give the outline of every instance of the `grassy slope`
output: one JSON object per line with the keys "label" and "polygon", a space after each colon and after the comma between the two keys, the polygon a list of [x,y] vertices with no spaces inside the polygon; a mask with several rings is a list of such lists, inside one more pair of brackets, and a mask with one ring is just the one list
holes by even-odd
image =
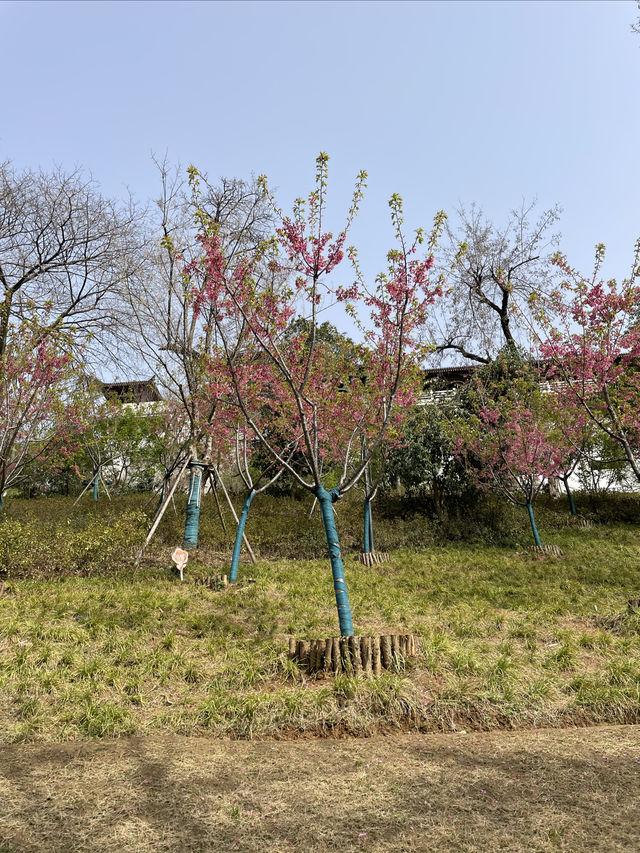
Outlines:
{"label": "grassy slope", "polygon": [[[357,632],[365,635],[403,629],[422,633],[425,656],[409,669],[360,683],[347,678],[306,681],[286,658],[286,637],[330,636],[337,627],[328,561],[282,559],[241,566],[256,581],[218,593],[188,581],[211,570],[221,553],[206,549],[191,563],[182,586],[166,571],[168,545],[176,540],[178,519],[169,521],[141,571],[133,572],[125,560],[113,562],[97,576],[15,579],[0,603],[0,722],[4,741],[49,740],[167,732],[231,734],[239,737],[339,731],[369,733],[382,726],[450,730],[454,727],[479,728],[597,722],[632,722],[640,719],[640,636],[637,616],[625,614],[626,600],[639,595],[640,534],[634,526],[556,530],[550,538],[564,549],[566,557],[538,559],[517,548],[472,544],[431,545],[395,550],[391,562],[370,570],[347,558],[347,576]],[[304,530],[318,524],[298,508],[299,521],[275,512],[254,515],[247,531],[263,551],[294,548]],[[386,518],[378,528],[381,547],[389,546],[411,523]],[[343,529],[356,508],[338,506]],[[22,508],[24,521],[39,501]],[[203,541],[215,539],[205,522]],[[276,524],[280,539],[269,532]]]}

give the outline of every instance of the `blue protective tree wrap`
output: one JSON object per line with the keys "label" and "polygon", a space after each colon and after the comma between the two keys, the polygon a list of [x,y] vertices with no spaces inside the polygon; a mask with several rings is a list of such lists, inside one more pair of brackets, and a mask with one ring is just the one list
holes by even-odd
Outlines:
{"label": "blue protective tree wrap", "polygon": [[201,463],[193,460],[189,464],[190,472],[189,488],[187,498],[186,514],[183,547],[187,550],[197,547],[198,543],[199,517],[200,513],[202,474],[205,466]]}
{"label": "blue protective tree wrap", "polygon": [[573,495],[571,491],[567,485],[567,492],[569,501],[570,511],[572,516],[576,516],[577,512],[575,504]]}
{"label": "blue protective tree wrap", "polygon": [[374,526],[373,522],[371,501],[369,501],[368,513],[369,515],[369,552],[375,552],[374,535]]}
{"label": "blue protective tree wrap", "polygon": [[370,546],[371,540],[370,522],[371,520],[370,507],[370,501],[365,497],[363,515],[363,553],[368,553],[372,550]]}
{"label": "blue protective tree wrap", "polygon": [[537,546],[541,546],[541,542],[535,520],[533,510],[532,504],[530,502],[526,504],[533,533],[535,543]]}
{"label": "blue protective tree wrap", "polygon": [[94,476],[93,485],[93,495],[94,501],[98,501],[98,487],[99,471],[96,471]]}
{"label": "blue protective tree wrap", "polygon": [[315,493],[320,505],[330,556],[338,616],[341,636],[353,636],[354,632],[351,612],[346,584],[344,576],[344,570],[337,531],[332,507],[332,503],[340,498],[337,488],[328,491],[322,486],[317,486]]}
{"label": "blue protective tree wrap", "polygon": [[231,564],[229,579],[229,583],[236,583],[237,579],[239,563],[244,530],[251,503],[255,493],[252,489],[247,495],[245,499],[238,523]]}

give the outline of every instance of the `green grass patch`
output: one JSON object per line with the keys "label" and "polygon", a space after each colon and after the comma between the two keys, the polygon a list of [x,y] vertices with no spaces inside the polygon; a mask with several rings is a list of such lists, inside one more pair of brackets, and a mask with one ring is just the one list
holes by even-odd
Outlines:
{"label": "green grass patch", "polygon": [[[4,741],[55,740],[169,732],[192,734],[203,732],[240,737],[298,735],[302,733],[370,733],[381,728],[420,728],[425,730],[634,721],[640,719],[640,626],[638,612],[627,612],[627,599],[639,597],[640,532],[634,525],[620,524],[584,529],[558,524],[552,536],[565,555],[559,559],[536,556],[515,545],[425,542],[419,547],[396,547],[389,562],[369,569],[347,555],[346,572],[356,630],[359,635],[414,631],[422,636],[423,654],[379,678],[356,680],[345,676],[323,680],[308,678],[287,657],[287,639],[334,636],[337,625],[331,573],[322,542],[311,558],[260,559],[257,566],[241,563],[240,586],[217,592],[194,581],[225,566],[230,551],[210,549],[204,532],[202,549],[191,557],[183,584],[169,571],[170,535],[166,530],[137,571],[125,557],[126,549],[90,571],[30,570],[25,577],[9,577],[0,605],[0,717]],[[277,510],[267,526],[272,545],[289,536],[292,520]],[[68,523],[48,516],[32,551],[45,551],[50,531]],[[46,501],[34,501],[18,523],[38,529],[36,507],[47,508]],[[319,523],[299,504],[300,528]],[[113,507],[105,504],[103,521],[106,526],[117,523]],[[127,498],[122,505],[127,525],[136,509]],[[347,522],[353,507],[339,505],[339,522]],[[296,501],[279,499],[271,504],[295,510]],[[70,525],[81,538],[80,520]]]}

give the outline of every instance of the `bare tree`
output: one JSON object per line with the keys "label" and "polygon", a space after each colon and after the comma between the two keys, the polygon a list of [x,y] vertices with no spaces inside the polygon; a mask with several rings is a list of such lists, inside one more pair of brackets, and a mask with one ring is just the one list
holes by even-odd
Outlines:
{"label": "bare tree", "polygon": [[[202,363],[218,342],[211,307],[204,305],[196,309],[182,273],[183,267],[199,257],[200,247],[196,240],[200,220],[205,217],[222,239],[230,260],[253,249],[269,230],[270,214],[256,182],[223,178],[215,185],[191,168],[189,185],[181,167],[171,167],[166,160],[155,160],[160,174],[161,194],[156,204],[157,216],[152,226],[144,275],[139,277],[129,291],[131,328],[137,356],[153,375],[168,397],[179,401],[190,426],[190,444],[197,447],[206,441],[204,427],[212,421],[215,409],[203,410]],[[235,330],[234,339],[239,340],[241,330]],[[206,456],[206,447],[200,447],[200,452]]]}
{"label": "bare tree", "polygon": [[31,171],[17,172],[8,161],[0,166],[0,359],[5,351],[10,325],[28,317],[38,322],[42,337],[53,331],[73,330],[73,342],[95,340],[98,332],[113,337],[122,311],[121,288],[140,259],[136,212],[133,208],[120,205],[103,197],[98,191],[94,182],[79,170],[68,173],[59,168],[51,172]]}
{"label": "bare tree", "polygon": [[448,353],[481,363],[488,363],[503,346],[516,346],[520,341],[516,322],[514,328],[514,307],[523,308],[531,291],[545,292],[551,280],[550,247],[557,242],[557,236],[549,232],[560,216],[559,206],[544,211],[537,219],[533,219],[535,206],[534,202],[512,211],[507,224],[501,228],[494,225],[475,204],[459,207],[457,228],[447,224],[446,239],[439,260],[440,271],[449,288],[449,296],[443,303],[443,309],[432,322],[429,333],[436,352],[444,357]]}

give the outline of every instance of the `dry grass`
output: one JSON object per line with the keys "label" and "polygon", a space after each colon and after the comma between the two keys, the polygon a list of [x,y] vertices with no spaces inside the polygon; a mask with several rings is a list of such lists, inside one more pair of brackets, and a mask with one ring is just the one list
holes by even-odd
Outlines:
{"label": "dry grass", "polygon": [[249,742],[176,737],[5,747],[0,755],[0,847],[1,853],[132,852],[163,851],[239,851],[273,853],[297,851],[368,851],[372,853],[419,853],[430,850],[472,853],[551,851],[629,853],[640,848],[640,809],[637,795],[640,766],[640,726],[583,729],[431,735],[406,734],[357,740],[277,741]]}

